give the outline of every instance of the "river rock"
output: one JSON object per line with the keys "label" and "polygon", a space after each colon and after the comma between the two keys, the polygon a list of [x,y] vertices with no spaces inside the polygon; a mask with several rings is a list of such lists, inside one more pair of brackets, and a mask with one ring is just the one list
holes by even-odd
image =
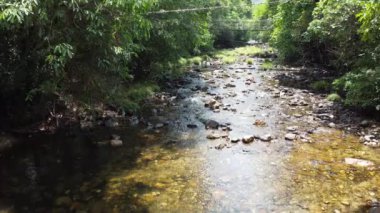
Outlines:
{"label": "river rock", "polygon": [[191,129],[194,129],[198,127],[196,124],[188,124],[187,127]]}
{"label": "river rock", "polygon": [[227,147],[227,144],[223,143],[225,144],[220,144],[216,146],[215,145],[215,149],[220,150],[225,149],[223,148]]}
{"label": "river rock", "polygon": [[290,133],[288,134],[286,134],[285,137],[286,140],[293,141],[296,139],[296,134]]}
{"label": "river rock", "polygon": [[211,107],[217,103],[218,102],[214,99],[212,99],[210,100],[205,103],[205,107]]}
{"label": "river rock", "polygon": [[345,160],[344,160],[346,164],[351,165],[359,166],[364,167],[374,166],[374,163],[371,161],[361,159],[351,158],[345,158]]}
{"label": "river rock", "polygon": [[110,141],[110,145],[113,147],[119,147],[123,145],[123,141],[118,139],[114,139]]}
{"label": "river rock", "polygon": [[205,107],[209,108],[213,110],[219,109],[222,105],[222,104],[215,99],[211,99],[210,101],[206,102]]}
{"label": "river rock", "polygon": [[369,127],[370,126],[370,122],[367,120],[363,120],[360,124],[360,126],[365,127]]}
{"label": "river rock", "polygon": [[269,134],[267,134],[263,136],[259,136],[259,139],[264,142],[269,142],[273,140],[273,137]]}
{"label": "river rock", "polygon": [[375,140],[375,136],[373,135],[366,135],[363,137],[364,141],[369,142],[373,140],[374,138]]}
{"label": "river rock", "polygon": [[242,138],[242,142],[245,143],[250,143],[254,142],[254,138],[256,137],[253,136],[246,136]]}
{"label": "river rock", "polygon": [[207,135],[207,139],[211,140],[215,140],[221,138],[222,136],[218,134],[214,133]]}
{"label": "river rock", "polygon": [[297,126],[289,126],[291,127],[287,127],[287,131],[292,132],[293,132],[297,131],[299,127]]}
{"label": "river rock", "polygon": [[228,83],[224,86],[228,88],[229,86],[229,88],[233,88],[237,86],[231,83]]}
{"label": "river rock", "polygon": [[213,120],[209,120],[205,121],[205,128],[208,129],[218,129],[220,125],[217,121]]}
{"label": "river rock", "polygon": [[235,138],[231,138],[230,141],[233,143],[238,143],[240,140],[240,138],[239,138],[233,137]]}

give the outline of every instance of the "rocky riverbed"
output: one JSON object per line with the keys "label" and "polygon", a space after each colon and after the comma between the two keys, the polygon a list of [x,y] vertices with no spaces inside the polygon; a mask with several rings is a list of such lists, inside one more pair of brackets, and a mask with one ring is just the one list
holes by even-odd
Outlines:
{"label": "rocky riverbed", "polygon": [[166,91],[158,94],[144,104],[146,109],[142,116],[128,116],[111,110],[98,117],[83,116],[81,127],[85,133],[62,136],[45,136],[28,138],[30,145],[37,141],[46,141],[39,145],[34,145],[0,158],[0,198],[0,207],[10,212],[225,212],[354,212],[378,211],[380,194],[380,179],[379,124],[326,99],[326,95],[315,93],[308,89],[308,69],[302,68],[278,67],[272,70],[261,69],[262,59],[256,58],[252,65],[242,62],[226,65],[213,61],[205,67],[191,67],[184,78],[168,83]]}

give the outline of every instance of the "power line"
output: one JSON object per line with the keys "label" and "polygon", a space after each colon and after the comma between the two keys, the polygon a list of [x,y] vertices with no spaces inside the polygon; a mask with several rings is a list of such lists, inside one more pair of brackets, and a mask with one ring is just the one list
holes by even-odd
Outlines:
{"label": "power line", "polygon": [[249,5],[242,5],[238,6],[234,5],[230,6],[215,6],[211,7],[193,8],[180,9],[170,10],[164,10],[148,12],[147,14],[149,15],[154,14],[158,14],[177,13],[191,12],[204,11],[221,9],[236,7],[245,7],[258,5],[269,4],[282,4],[287,3],[291,0],[279,1],[281,0],[274,2],[269,2],[253,3]]}
{"label": "power line", "polygon": [[214,6],[216,7],[211,7],[195,8],[184,9],[170,10],[163,10],[151,12],[146,13],[148,14],[158,14],[175,13],[189,12],[200,11],[215,10],[217,9],[228,8],[228,6]]}

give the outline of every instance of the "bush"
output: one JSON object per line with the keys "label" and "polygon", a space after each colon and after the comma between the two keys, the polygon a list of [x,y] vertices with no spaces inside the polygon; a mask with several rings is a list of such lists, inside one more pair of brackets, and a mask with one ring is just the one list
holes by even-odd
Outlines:
{"label": "bush", "polygon": [[197,56],[198,57],[194,57],[190,59],[191,63],[198,66],[201,65],[202,61],[202,58]]}
{"label": "bush", "polygon": [[335,93],[333,93],[331,94],[327,97],[328,102],[329,101],[336,102],[340,102],[342,99],[339,94]]}
{"label": "bush", "polygon": [[273,69],[274,66],[272,61],[266,59],[262,65],[261,66],[262,69],[267,70]]}
{"label": "bush", "polygon": [[313,83],[312,83],[310,87],[314,90],[318,92],[329,92],[331,89],[331,83],[325,80],[321,80],[323,81],[317,81]]}
{"label": "bush", "polygon": [[334,81],[333,85],[336,91],[340,92],[345,94],[345,98],[344,103],[350,106],[357,106],[365,108],[377,108],[380,104],[380,67],[373,69],[361,69],[357,71],[350,72],[335,81]]}

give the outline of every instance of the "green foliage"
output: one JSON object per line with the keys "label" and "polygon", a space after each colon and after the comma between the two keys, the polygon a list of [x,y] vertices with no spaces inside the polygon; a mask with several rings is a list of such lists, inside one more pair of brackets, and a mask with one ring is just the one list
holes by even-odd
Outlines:
{"label": "green foliage", "polygon": [[[181,67],[188,63],[184,58],[213,50],[213,42],[221,37],[223,32],[232,33],[234,39],[242,40],[247,39],[247,32],[236,33],[226,25],[219,25],[218,20],[242,20],[250,17],[250,1],[244,0],[203,1],[199,0],[96,0],[46,1],[30,0],[21,1],[9,0],[0,0],[0,35],[2,39],[0,46],[0,86],[4,89],[0,90],[0,100],[8,102],[3,104],[9,108],[17,108],[25,105],[25,98],[30,105],[49,100],[71,98],[69,99],[90,105],[105,101],[120,104],[133,108],[138,105],[139,98],[131,98],[128,92],[136,82],[145,81],[161,82],[181,75],[182,71]],[[175,12],[159,13],[163,10],[173,10],[214,6],[232,6],[230,8],[189,12]],[[242,11],[242,5],[248,6]],[[139,92],[139,96],[145,96]]]}
{"label": "green foliage", "polygon": [[246,62],[248,65],[253,65],[254,62],[253,59],[247,59]]}
{"label": "green foliage", "polygon": [[274,16],[274,28],[272,33],[270,42],[277,49],[279,54],[279,58],[284,61],[290,62],[294,62],[302,58],[303,54],[303,47],[307,45],[303,39],[303,35],[306,31],[310,22],[312,21],[312,13],[315,6],[315,2],[311,0],[300,0],[298,1],[289,1],[286,3],[279,4],[277,8],[277,12]]}
{"label": "green foliage", "polygon": [[380,4],[375,1],[370,1],[363,4],[363,8],[361,12],[357,16],[361,24],[359,29],[359,33],[363,42],[364,50],[363,49],[364,54],[362,55],[360,63],[364,66],[368,66],[374,68],[373,64],[376,66],[380,64]]}
{"label": "green foliage", "polygon": [[348,73],[341,78],[337,79],[333,84],[336,90],[344,93],[346,97],[345,101],[346,105],[355,106],[375,108],[380,105],[380,67],[378,67],[374,69],[367,69],[363,68],[359,70]]}
{"label": "green foliage", "polygon": [[[345,100],[346,105],[364,107],[379,107],[379,85],[380,47],[380,3],[375,0],[322,0],[318,1],[308,0],[289,1],[282,3],[275,0],[268,0],[265,6],[254,8],[253,17],[257,25],[264,20],[274,20],[273,26],[270,31],[270,44],[278,50],[280,60],[287,62],[297,62],[297,61],[318,63],[336,71],[337,76],[343,76],[334,82],[334,87]],[[321,92],[328,92],[331,88],[330,84],[325,81],[312,83],[311,88]],[[260,35],[255,38],[265,41],[268,35]],[[263,24],[270,27],[270,23]],[[335,99],[337,97],[333,96],[329,98]]]}
{"label": "green foliage", "polygon": [[339,94],[335,93],[331,93],[333,94],[328,95],[327,100],[333,102],[340,102],[342,99]]}
{"label": "green foliage", "polygon": [[240,56],[256,57],[264,54],[265,52],[263,48],[256,46],[248,46],[244,47],[241,47],[239,48],[222,50],[214,51],[212,54],[213,57],[222,61],[222,62],[226,64],[230,64],[236,62]]}
{"label": "green foliage", "polygon": [[114,94],[113,94],[109,96],[107,101],[111,104],[118,106],[122,106],[125,109],[131,112],[134,112],[140,109],[140,103],[148,97],[152,96],[155,92],[159,90],[159,87],[154,83],[147,82],[145,83],[140,83],[134,84],[130,86],[127,88],[119,88],[116,90],[114,90]]}
{"label": "green foliage", "polygon": [[331,83],[325,80],[321,80],[323,81],[317,81],[312,83],[310,86],[312,89],[318,92],[327,92],[331,90]]}
{"label": "green foliage", "polygon": [[357,34],[357,30],[359,27],[359,22],[356,17],[356,14],[359,13],[362,7],[359,1],[347,0],[325,0],[319,2],[313,13],[313,21],[311,22],[305,35],[306,40],[310,41],[314,41],[315,46],[313,48],[319,51],[315,51],[320,54],[323,52],[329,60],[326,62],[338,69],[345,69],[353,65],[357,56],[361,54],[362,50],[360,40]]}
{"label": "green foliage", "polygon": [[198,56],[197,56],[195,57],[194,57],[190,59],[191,63],[198,66],[201,65],[202,61],[202,58]]}
{"label": "green foliage", "polygon": [[251,34],[251,38],[258,41],[267,42],[270,40],[270,36],[272,28],[272,23],[273,25],[270,15],[270,5],[266,4],[259,4],[255,6],[254,6],[252,10],[252,18],[253,28],[256,30],[261,30]]}
{"label": "green foliage", "polygon": [[263,61],[265,62],[259,67],[264,70],[268,70],[273,69],[274,65],[272,61],[268,60]]}
{"label": "green foliage", "polygon": [[227,48],[238,46],[244,43],[250,39],[250,23],[252,16],[252,10],[251,6],[252,2],[249,0],[223,0],[221,4],[229,7],[225,9],[211,14],[211,31],[214,36],[214,46],[218,47]]}

